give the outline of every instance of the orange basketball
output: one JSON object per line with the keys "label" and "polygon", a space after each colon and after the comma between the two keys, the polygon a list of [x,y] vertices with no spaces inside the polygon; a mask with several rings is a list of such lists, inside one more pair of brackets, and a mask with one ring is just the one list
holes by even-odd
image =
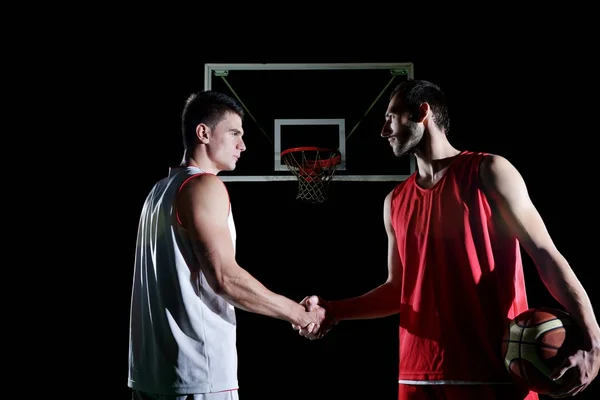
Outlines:
{"label": "orange basketball", "polygon": [[577,349],[581,343],[581,335],[575,323],[567,313],[557,309],[544,307],[530,309],[522,313],[513,319],[505,331],[502,341],[502,352],[506,368],[518,384],[540,394],[547,394],[559,388],[565,377],[553,382],[549,377],[553,370]]}

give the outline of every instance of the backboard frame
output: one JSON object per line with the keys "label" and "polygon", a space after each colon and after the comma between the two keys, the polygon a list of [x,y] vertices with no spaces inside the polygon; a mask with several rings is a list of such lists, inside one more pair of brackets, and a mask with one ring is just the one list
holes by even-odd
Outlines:
{"label": "backboard frame", "polygon": [[[386,69],[407,75],[407,79],[414,79],[414,64],[409,62],[399,63],[242,63],[238,64],[220,63],[204,63],[204,90],[211,90],[213,76],[227,76],[229,70],[255,71],[260,70],[353,70]],[[285,168],[281,166],[280,159],[281,148],[280,127],[286,123],[309,124],[338,124],[340,135],[340,151],[342,155],[342,162],[338,169],[342,172],[345,168],[346,159],[345,148],[345,129],[344,120],[307,120],[295,119],[283,120],[275,120],[274,152],[275,156],[274,172],[280,173],[275,175],[233,175],[221,176],[222,180],[228,182],[290,181],[294,181],[297,179],[292,173],[284,174]],[[410,174],[370,175],[353,175],[335,174],[331,180],[338,181],[402,181],[408,178],[416,169],[414,157],[410,156]]]}

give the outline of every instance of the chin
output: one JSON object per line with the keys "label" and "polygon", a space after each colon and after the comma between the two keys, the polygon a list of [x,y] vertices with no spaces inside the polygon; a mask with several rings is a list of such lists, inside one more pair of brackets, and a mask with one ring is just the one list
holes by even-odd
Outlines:
{"label": "chin", "polygon": [[400,146],[394,147],[393,150],[395,156],[399,158],[404,156],[413,154],[418,150],[419,146],[419,142],[415,143],[411,142],[406,142],[408,143],[404,143]]}
{"label": "chin", "polygon": [[236,164],[235,162],[230,164],[223,163],[219,165],[219,170],[222,171],[231,171],[235,170],[236,166]]}
{"label": "chin", "polygon": [[393,151],[394,155],[399,158],[404,156],[409,153],[409,150],[405,148],[394,148]]}

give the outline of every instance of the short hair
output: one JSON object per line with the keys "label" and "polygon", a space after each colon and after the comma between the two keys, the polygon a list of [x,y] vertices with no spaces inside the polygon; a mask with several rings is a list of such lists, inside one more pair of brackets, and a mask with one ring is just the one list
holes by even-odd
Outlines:
{"label": "short hair", "polygon": [[418,109],[420,105],[426,102],[430,105],[432,111],[433,119],[437,126],[447,134],[450,128],[450,119],[445,95],[439,86],[425,80],[411,80],[400,82],[391,92],[390,99],[397,95],[401,96],[407,108],[413,117],[418,115]]}
{"label": "short hair", "polygon": [[243,121],[245,113],[244,110],[236,100],[226,94],[209,90],[192,93],[187,99],[182,114],[182,136],[184,148],[186,150],[192,147],[197,143],[196,128],[201,122],[212,129],[224,118],[227,113],[234,113],[239,115]]}

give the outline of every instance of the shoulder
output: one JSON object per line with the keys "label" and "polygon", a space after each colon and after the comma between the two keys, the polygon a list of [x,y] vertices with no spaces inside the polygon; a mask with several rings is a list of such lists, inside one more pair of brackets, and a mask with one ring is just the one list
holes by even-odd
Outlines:
{"label": "shoulder", "polygon": [[480,165],[479,173],[483,187],[488,191],[492,192],[509,190],[516,185],[520,185],[524,183],[521,175],[517,168],[506,158],[502,156],[494,154],[489,154],[482,158]]}
{"label": "shoulder", "polygon": [[406,179],[396,184],[392,189],[387,195],[386,197],[386,201],[390,201],[395,197],[397,196],[406,189],[410,188],[414,183],[417,173],[418,172],[413,172],[413,173],[409,175]]}
{"label": "shoulder", "polygon": [[389,213],[391,208],[393,204],[398,202],[401,197],[406,193],[406,189],[410,186],[410,182],[414,180],[416,173],[410,175],[407,179],[399,183],[392,188],[387,194],[384,199],[384,209],[385,213]]}
{"label": "shoulder", "polygon": [[398,194],[402,189],[405,185],[406,181],[404,181],[397,185],[390,191],[388,193],[385,197],[384,200],[384,206],[386,210],[386,211],[390,208],[393,201],[398,195]]}
{"label": "shoulder", "polygon": [[392,189],[386,196],[384,200],[384,205],[385,207],[389,207],[394,196],[396,189]]}
{"label": "shoulder", "polygon": [[391,208],[400,201],[407,195],[410,193],[410,188],[413,187],[416,175],[416,171],[409,176],[405,180],[398,183],[387,193],[384,199],[384,212],[389,213]]}
{"label": "shoulder", "polygon": [[227,189],[223,181],[215,175],[210,173],[200,173],[189,176],[182,184],[179,189],[179,198],[181,202],[188,202],[190,201],[197,204],[200,201],[206,204],[210,204],[214,202],[223,203],[226,199],[228,204],[229,197]]}
{"label": "shoulder", "polygon": [[203,218],[224,218],[228,215],[230,208],[228,193],[223,181],[214,174],[206,173],[200,173],[189,176],[180,186],[175,205],[175,210],[178,222],[182,226],[186,229],[197,219],[193,216],[203,215]]}
{"label": "shoulder", "polygon": [[185,180],[180,187],[179,191],[190,190],[196,190],[200,189],[211,190],[226,190],[223,181],[215,175],[211,173],[199,173],[188,176]]}
{"label": "shoulder", "polygon": [[502,156],[494,154],[487,154],[482,157],[480,164],[480,173],[483,179],[492,179],[497,178],[516,171],[515,166],[506,158]]}

